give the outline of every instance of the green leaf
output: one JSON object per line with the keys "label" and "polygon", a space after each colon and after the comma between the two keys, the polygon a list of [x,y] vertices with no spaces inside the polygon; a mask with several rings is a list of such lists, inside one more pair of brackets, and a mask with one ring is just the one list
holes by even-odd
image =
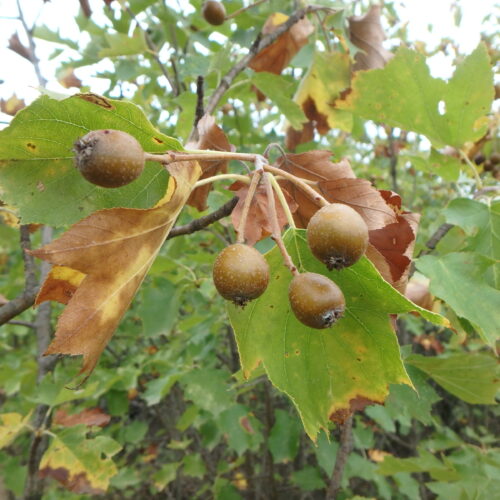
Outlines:
{"label": "green leaf", "polygon": [[492,73],[487,48],[481,43],[474,52],[463,60],[456,69],[452,78],[447,82],[431,76],[424,57],[417,52],[406,48],[400,48],[393,59],[382,69],[358,72],[353,81],[352,90],[345,100],[337,103],[337,108],[349,110],[366,118],[393,126],[423,134],[438,148],[448,145],[460,148],[468,141],[475,141],[484,135],[487,129],[487,121],[486,114],[490,111],[494,93]]}
{"label": "green leaf", "polygon": [[187,476],[198,478],[202,479],[206,472],[206,468],[204,462],[199,453],[194,454],[190,454],[185,456],[183,460],[183,474]]}
{"label": "green leaf", "polygon": [[268,440],[268,445],[273,457],[275,463],[292,461],[295,457],[298,451],[299,445],[299,441],[301,430],[300,425],[295,416],[290,415],[286,410],[277,409],[275,412],[275,422],[270,432]]}
{"label": "green leaf", "polygon": [[498,364],[496,359],[491,355],[480,353],[460,353],[445,357],[426,357],[414,354],[407,358],[406,362],[418,368],[426,373],[445,389],[456,396],[471,404],[495,404],[495,396],[500,387],[500,380],[498,374]]}
{"label": "green leaf", "polygon": [[324,488],[325,487],[325,483],[318,469],[310,466],[307,466],[301,470],[292,472],[291,481],[305,491],[312,491]]}
{"label": "green leaf", "polygon": [[208,369],[203,369],[193,370],[182,377],[182,382],[184,386],[186,398],[192,400],[199,407],[209,412],[217,417],[221,412],[233,405],[233,399],[231,394],[227,389],[227,374],[222,370]]}
{"label": "green leaf", "polygon": [[[329,274],[343,291],[346,301],[346,311],[344,317],[328,330],[312,330],[297,321],[290,309],[287,290],[292,276],[284,267],[279,251],[275,247],[266,256],[271,270],[270,283],[265,293],[243,309],[230,305],[228,310],[235,333],[244,375],[248,376],[261,362],[274,386],[290,396],[298,410],[307,433],[314,441],[319,430],[327,426],[330,416],[337,411],[350,408],[354,400],[383,402],[388,394],[388,384],[411,384],[402,363],[398,346],[389,315],[415,310],[427,319],[445,325],[447,320],[413,304],[382,279],[380,275],[368,259],[364,258],[350,268]],[[325,269],[310,253],[303,230],[289,230],[283,237],[288,250],[301,271],[305,270],[325,274]]]}
{"label": "green leaf", "polygon": [[137,54],[143,54],[147,53],[148,49],[144,36],[140,30],[136,29],[132,37],[127,34],[117,33],[105,33],[105,39],[109,46],[100,50],[98,54],[100,58],[111,57],[136,55]]}
{"label": "green leaf", "polygon": [[252,83],[276,105],[289,121],[293,128],[298,129],[302,129],[302,124],[308,121],[301,108],[297,103],[292,100],[291,95],[293,90],[291,89],[292,85],[284,77],[265,72],[254,73],[252,79]]}
{"label": "green leaf", "polygon": [[73,40],[62,38],[58,32],[51,31],[47,26],[41,25],[37,25],[33,31],[33,36],[40,39],[51,42],[62,44],[67,46],[75,50],[79,50],[79,44]]}
{"label": "green leaf", "polygon": [[158,164],[148,162],[142,176],[133,183],[118,189],[100,188],[86,181],[73,166],[72,148],[75,140],[92,130],[109,128],[122,130],[134,136],[147,152],[161,152],[172,149],[178,150],[182,147],[177,141],[156,131],[139,107],[131,103],[107,99],[91,94],[80,94],[60,101],[43,96],[17,114],[9,126],[0,132],[0,194],[3,201],[17,207],[24,223],[43,223],[55,226],[71,224],[97,210],[114,207],[150,208],[164,196],[168,179],[165,169]]}
{"label": "green leaf", "polygon": [[87,428],[83,425],[78,425],[63,430],[53,435],[53,440],[41,460],[40,467],[42,474],[49,474],[53,470],[63,469],[66,482],[70,482],[77,478],[80,485],[85,486],[94,492],[106,492],[110,478],[117,473],[117,469],[111,458],[122,448],[117,442],[106,436],[99,436],[94,439],[86,439]]}
{"label": "green leaf", "polygon": [[245,406],[237,404],[220,414],[218,423],[222,432],[227,436],[227,440],[229,447],[233,449],[241,456],[245,451],[249,450],[256,451],[264,439],[260,430],[261,425],[257,419],[253,417],[249,409]]}
{"label": "green leaf", "polygon": [[495,261],[487,257],[473,253],[461,252],[463,253],[452,253],[439,257],[427,255],[420,258],[416,262],[417,269],[431,279],[430,290],[433,294],[446,302],[459,316],[467,319],[474,325],[484,342],[493,347],[499,336],[500,314],[500,292],[489,285],[484,278],[490,267],[494,265]]}
{"label": "green leaf", "polygon": [[153,476],[153,481],[156,488],[160,491],[164,490],[169,483],[175,480],[177,474],[177,470],[181,464],[181,462],[175,462],[171,463],[168,463],[162,466]]}
{"label": "green leaf", "polygon": [[[447,222],[462,227],[470,237],[468,244],[467,249],[481,254],[496,260],[500,260],[500,201],[493,202],[490,204],[481,203],[477,201],[464,198],[459,198],[451,201],[444,212]],[[500,288],[500,263],[496,262],[491,269],[492,284],[498,289]]]}

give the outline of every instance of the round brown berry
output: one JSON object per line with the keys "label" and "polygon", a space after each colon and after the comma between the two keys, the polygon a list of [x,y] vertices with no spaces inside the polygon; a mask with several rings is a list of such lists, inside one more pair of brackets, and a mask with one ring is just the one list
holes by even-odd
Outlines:
{"label": "round brown berry", "polygon": [[326,265],[329,270],[336,269],[338,270],[353,265],[365,252],[368,245],[368,228],[362,217],[352,208],[343,204],[335,203],[323,207],[312,216],[307,227],[307,237],[309,246],[314,256]]}
{"label": "round brown berry", "polygon": [[202,10],[202,14],[204,18],[209,24],[217,26],[223,24],[226,16],[226,12],[224,7],[222,3],[217,1],[211,0],[207,0],[203,5]]}
{"label": "round brown berry", "polygon": [[106,129],[104,130],[95,130],[90,132],[76,141],[73,150],[75,154],[75,165],[85,179],[98,186],[109,188],[117,188],[130,183],[138,178],[142,172],[145,164],[143,149],[137,140],[126,132],[116,130]]}
{"label": "round brown berry", "polygon": [[269,281],[269,267],[266,260],[259,251],[254,248],[244,244],[236,243],[225,248],[218,256],[215,261],[213,268],[213,278],[216,288],[222,297],[233,302],[237,305],[244,306],[250,301],[262,295],[266,289]]}
{"label": "round brown berry", "polygon": [[318,329],[322,329],[330,327],[343,315],[345,308],[345,301],[344,296],[340,288],[331,280],[325,276],[315,273],[307,272],[295,276],[291,282],[289,288],[289,299],[292,310],[299,321],[312,328]]}

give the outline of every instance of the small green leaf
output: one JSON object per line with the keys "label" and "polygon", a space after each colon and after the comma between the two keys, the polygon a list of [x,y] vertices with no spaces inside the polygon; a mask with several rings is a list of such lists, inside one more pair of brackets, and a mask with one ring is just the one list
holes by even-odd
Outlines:
{"label": "small green leaf", "polygon": [[302,129],[302,124],[308,121],[302,110],[298,104],[292,100],[291,96],[292,92],[291,85],[284,77],[265,72],[254,73],[252,79],[252,83],[276,105],[289,121],[293,128],[298,129]]}
{"label": "small green leaf", "polygon": [[275,422],[269,434],[268,445],[271,452],[275,463],[282,462],[288,462],[293,460],[298,452],[301,429],[300,424],[294,415],[290,415],[286,410],[277,409],[275,412]]}
{"label": "small green leaf", "polygon": [[325,483],[318,469],[310,466],[307,466],[301,470],[292,472],[291,481],[305,491],[312,491],[325,488]]}
{"label": "small green leaf", "polygon": [[496,359],[491,355],[479,353],[461,353],[445,357],[426,357],[415,354],[407,358],[406,362],[418,368],[426,373],[445,389],[456,396],[471,404],[495,404],[495,396],[500,387],[500,379],[498,375],[498,364]]}
{"label": "small green leaf", "polygon": [[160,491],[164,490],[168,485],[171,482],[175,480],[177,474],[177,470],[181,464],[181,462],[174,462],[172,463],[168,463],[162,466],[153,476],[153,481],[156,488]]}

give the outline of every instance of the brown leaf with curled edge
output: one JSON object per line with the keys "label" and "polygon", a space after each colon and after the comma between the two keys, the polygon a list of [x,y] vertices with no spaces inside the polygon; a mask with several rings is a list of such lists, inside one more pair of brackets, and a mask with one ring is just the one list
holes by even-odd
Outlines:
{"label": "brown leaf with curled edge", "polygon": [[[300,49],[307,43],[309,35],[314,31],[314,26],[305,18],[297,22],[287,31],[278,37],[273,43],[256,54],[249,63],[249,67],[258,72],[266,71],[275,74],[280,74]],[[289,18],[285,14],[279,13],[273,13],[266,21],[262,30],[262,35],[266,35],[275,31],[279,25],[283,24]]]}
{"label": "brown leaf with curled edge", "polygon": [[24,108],[26,105],[24,100],[17,97],[14,93],[8,100],[0,99],[0,111],[11,116],[15,116],[17,112]]}
{"label": "brown leaf with curled edge", "polygon": [[55,412],[53,423],[62,426],[69,427],[81,424],[84,424],[88,426],[95,426],[104,427],[111,421],[111,416],[107,414],[101,409],[96,407],[97,408],[88,408],[78,413],[70,415],[63,409],[59,409]]}
{"label": "brown leaf with curled edge", "polygon": [[355,55],[355,63],[353,67],[354,71],[361,70],[378,69],[383,68],[388,61],[393,57],[392,53],[384,48],[382,43],[386,38],[380,21],[381,5],[372,5],[367,13],[361,16],[352,16],[348,18],[349,26],[349,38],[353,44],[362,50]]}
{"label": "brown leaf with curled edge", "polygon": [[330,420],[338,424],[344,424],[348,417],[357,411],[361,411],[367,406],[375,404],[383,404],[385,400],[372,400],[363,396],[356,396],[349,400],[349,409],[345,408],[332,408],[330,411]]}
{"label": "brown leaf with curled edge", "polygon": [[10,36],[8,48],[29,61],[32,62],[34,61],[34,56],[30,48],[27,47],[22,44],[17,33]]}
{"label": "brown leaf with curled edge", "polygon": [[[315,150],[299,154],[288,154],[278,160],[277,167],[304,179],[317,182],[312,187],[328,201],[347,204],[357,211],[364,218],[369,230],[369,245],[366,255],[374,264],[386,281],[403,293],[407,282],[419,219],[419,215],[401,211],[401,197],[391,191],[380,191],[373,187],[369,181],[356,178],[348,161],[344,159],[337,163],[331,161],[331,152],[323,150]],[[293,216],[298,227],[306,228],[310,218],[321,206],[289,181],[280,181],[299,206]]]}
{"label": "brown leaf with curled edge", "polygon": [[[59,318],[55,337],[44,354],[60,354],[83,355],[83,363],[80,373],[90,374],[94,368],[100,355],[108,342],[160,249],[201,172],[199,166],[191,161],[168,165],[168,169],[171,175],[166,195],[156,207],[147,210],[119,208],[101,210],[92,214],[74,225],[58,239],[39,249],[32,251],[33,255],[57,265],[68,267],[85,275]],[[42,288],[46,290],[56,277],[49,274]]]}
{"label": "brown leaf with curled edge", "polygon": [[[194,149],[205,150],[207,149],[219,151],[230,151],[234,150],[223,131],[219,126],[215,124],[215,117],[208,115],[204,115],[197,124],[198,138],[196,143],[186,145],[186,149]],[[212,188],[212,184],[207,184],[193,190],[188,200],[187,204],[196,208],[200,211],[206,210],[207,206],[206,202],[209,194]],[[200,180],[222,173],[227,173],[228,160],[214,160],[210,161],[199,161],[202,170],[202,174]]]}
{"label": "brown leaf with curled edge", "polygon": [[[245,240],[247,244],[252,246],[258,241],[268,236],[272,233],[272,226],[269,214],[269,206],[266,188],[262,184],[258,186],[251,204],[246,222],[245,230]],[[239,199],[237,204],[231,214],[232,223],[236,231],[238,231],[244,204],[248,193],[249,186],[242,182],[237,181],[228,188],[235,192]],[[280,230],[282,230],[288,223],[286,215],[282,206],[275,192],[274,194],[276,211]],[[298,208],[297,204],[285,189],[283,191],[286,200],[292,213]]]}

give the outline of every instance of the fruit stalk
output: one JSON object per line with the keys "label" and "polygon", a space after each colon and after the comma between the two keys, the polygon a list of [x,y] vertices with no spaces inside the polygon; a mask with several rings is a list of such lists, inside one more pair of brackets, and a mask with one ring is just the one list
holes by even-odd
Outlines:
{"label": "fruit stalk", "polygon": [[284,265],[289,269],[291,273],[295,276],[299,274],[297,269],[283,242],[277,216],[274,195],[271,180],[272,174],[266,172],[264,175],[264,180],[268,202],[268,211],[272,229],[272,237],[281,253],[284,261]]}

